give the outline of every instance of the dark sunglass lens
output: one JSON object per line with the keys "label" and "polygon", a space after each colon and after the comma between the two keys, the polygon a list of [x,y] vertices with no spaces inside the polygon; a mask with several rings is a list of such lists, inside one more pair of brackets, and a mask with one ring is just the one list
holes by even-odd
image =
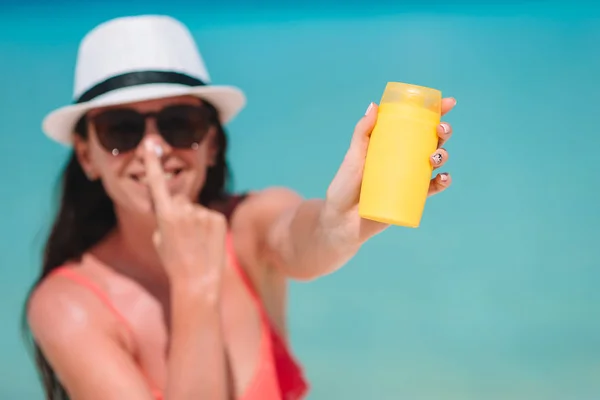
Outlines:
{"label": "dark sunglass lens", "polygon": [[119,109],[117,110],[109,110],[100,114],[93,119],[99,142],[105,149],[111,152],[116,149],[120,153],[130,151],[136,148],[142,140],[145,130],[145,117],[134,110]]}
{"label": "dark sunglass lens", "polygon": [[176,148],[191,148],[195,142],[198,144],[204,139],[209,128],[209,122],[204,107],[181,105],[168,107],[161,111],[157,117],[157,126],[166,141],[172,146]]}

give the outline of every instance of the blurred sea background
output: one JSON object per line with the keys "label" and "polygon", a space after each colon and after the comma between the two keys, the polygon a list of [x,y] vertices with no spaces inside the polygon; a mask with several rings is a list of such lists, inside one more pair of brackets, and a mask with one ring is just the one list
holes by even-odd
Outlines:
{"label": "blurred sea background", "polygon": [[52,216],[54,187],[69,150],[46,139],[39,127],[44,114],[71,101],[72,77],[78,42],[88,30],[108,19],[124,15],[167,14],[180,19],[192,30],[215,83],[234,84],[246,91],[249,106],[229,125],[234,186],[239,191],[277,185],[291,186],[307,197],[322,197],[346,151],[355,124],[371,101],[378,101],[387,81],[400,81],[435,87],[459,101],[447,118],[456,132],[446,147],[451,157],[444,169],[452,173],[454,183],[447,192],[429,199],[420,229],[392,228],[373,238],[349,264],[336,273],[313,282],[292,284],[289,315],[293,347],[313,386],[309,399],[562,400],[600,400],[600,211],[597,167],[600,72],[600,8],[599,3],[571,1],[397,1],[251,1],[90,1],[9,1],[0,4],[0,142],[3,183],[0,264],[0,399],[42,399],[42,390],[20,335],[19,322],[23,300],[40,267],[41,248]]}

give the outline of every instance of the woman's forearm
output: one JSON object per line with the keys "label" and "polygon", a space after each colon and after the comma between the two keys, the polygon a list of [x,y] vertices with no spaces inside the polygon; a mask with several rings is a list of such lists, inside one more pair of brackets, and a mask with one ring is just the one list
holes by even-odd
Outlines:
{"label": "woman's forearm", "polygon": [[227,359],[223,338],[219,308],[218,295],[194,288],[185,283],[172,286],[171,304],[170,341],[168,359],[168,378],[165,396],[165,400],[229,400],[229,391],[227,375]]}

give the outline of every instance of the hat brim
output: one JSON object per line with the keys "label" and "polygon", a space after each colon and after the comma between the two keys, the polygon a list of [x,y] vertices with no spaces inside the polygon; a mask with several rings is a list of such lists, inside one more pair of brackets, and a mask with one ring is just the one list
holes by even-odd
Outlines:
{"label": "hat brim", "polygon": [[75,104],[62,107],[48,114],[42,122],[42,129],[49,138],[68,146],[72,144],[74,126],[85,113],[94,108],[134,103],[136,102],[189,95],[197,97],[211,103],[219,112],[221,123],[226,124],[232,120],[241,110],[245,106],[246,98],[244,94],[240,89],[233,86],[215,85],[199,86],[193,87],[175,84],[149,84],[115,90],[86,103]]}

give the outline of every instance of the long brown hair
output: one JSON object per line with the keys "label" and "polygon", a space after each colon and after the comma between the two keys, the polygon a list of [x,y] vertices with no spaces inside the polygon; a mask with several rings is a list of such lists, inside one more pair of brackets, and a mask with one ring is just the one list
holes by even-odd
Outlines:
{"label": "long brown hair", "polygon": [[[90,181],[86,176],[75,154],[72,153],[63,172],[59,188],[58,210],[44,248],[42,269],[39,276],[30,290],[23,312],[22,319],[24,335],[33,349],[37,369],[41,377],[47,400],[68,400],[68,396],[53,369],[32,336],[27,319],[27,308],[31,294],[47,275],[57,268],[72,260],[78,260],[85,252],[104,238],[116,226],[116,218],[112,202],[99,181]],[[208,169],[205,184],[199,195],[198,202],[206,206],[216,201],[225,200],[229,195],[227,184],[230,180],[230,172],[226,161],[227,137],[224,129],[219,120],[218,111],[211,104],[204,102],[209,111],[210,123],[217,129],[216,142],[218,149],[215,165]],[[74,129],[75,134],[87,140],[87,122],[85,116],[79,120]]]}

